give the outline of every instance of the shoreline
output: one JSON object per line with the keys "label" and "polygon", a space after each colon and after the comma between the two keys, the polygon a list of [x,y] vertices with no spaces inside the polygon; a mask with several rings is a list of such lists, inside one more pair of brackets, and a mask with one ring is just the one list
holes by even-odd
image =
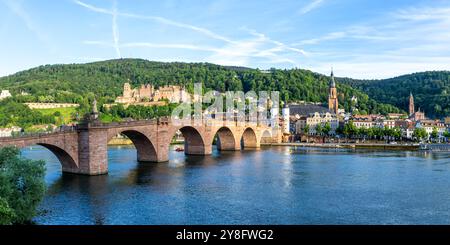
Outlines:
{"label": "shoreline", "polygon": [[420,144],[388,144],[366,143],[261,143],[261,146],[292,146],[307,147],[330,148],[334,148],[357,149],[374,149],[395,150],[409,150],[416,151],[420,149]]}
{"label": "shoreline", "polygon": [[[405,150],[416,151],[420,150],[420,144],[394,144],[372,143],[261,143],[261,146],[292,146],[305,147],[328,148],[333,148],[356,149],[374,149],[395,150]],[[124,139],[126,138],[120,139],[116,138],[111,140],[107,145],[114,146],[129,145],[133,145],[133,142],[129,139]],[[175,145],[184,144],[184,142],[172,142],[171,145]]]}

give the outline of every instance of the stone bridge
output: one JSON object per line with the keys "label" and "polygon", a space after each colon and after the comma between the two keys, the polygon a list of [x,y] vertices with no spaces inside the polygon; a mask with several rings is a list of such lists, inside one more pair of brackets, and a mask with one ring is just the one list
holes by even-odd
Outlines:
{"label": "stone bridge", "polygon": [[169,150],[170,144],[177,131],[181,132],[185,140],[184,150],[186,155],[208,155],[212,153],[213,140],[217,137],[216,144],[218,150],[227,151],[234,151],[244,149],[258,149],[262,140],[269,142],[281,142],[281,135],[279,129],[275,129],[266,125],[260,125],[253,123],[232,121],[232,122],[213,120],[196,125],[191,122],[184,123],[180,125],[173,123],[167,118],[162,118],[155,120],[146,120],[105,124],[97,122],[90,122],[82,123],[74,127],[60,132],[30,136],[0,138],[0,147],[8,146],[25,147],[33,145],[41,145],[55,154],[62,165],[62,172],[90,175],[106,174],[108,170],[107,146],[109,141],[118,134],[126,135],[133,143],[137,151],[137,160],[141,162],[165,162],[169,160]]}

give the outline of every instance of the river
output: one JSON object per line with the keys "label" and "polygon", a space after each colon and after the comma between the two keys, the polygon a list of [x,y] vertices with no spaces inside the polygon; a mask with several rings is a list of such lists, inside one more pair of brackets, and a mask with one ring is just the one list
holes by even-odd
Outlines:
{"label": "river", "polygon": [[450,153],[439,153],[338,149],[328,149],[289,147],[265,147],[258,151],[224,152],[213,151],[212,156],[185,156],[183,152],[171,151],[169,163],[137,163],[135,148],[127,146],[115,146],[108,149],[109,174],[101,176],[85,176],[62,174],[60,164],[50,151],[38,146],[22,149],[22,156],[34,159],[46,160],[47,173],[45,178],[48,188],[47,193],[39,208],[40,214],[35,219],[35,223],[56,225],[69,224],[446,224],[450,223]]}

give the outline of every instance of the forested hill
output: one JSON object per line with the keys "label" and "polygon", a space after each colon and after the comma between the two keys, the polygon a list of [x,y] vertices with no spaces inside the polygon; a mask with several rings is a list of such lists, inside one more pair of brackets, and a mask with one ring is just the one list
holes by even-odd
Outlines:
{"label": "forested hill", "polygon": [[431,72],[424,72],[411,74],[383,80],[364,80],[340,79],[339,81],[365,92],[372,98],[379,102],[391,104],[406,110],[409,102],[408,97],[412,92],[415,100],[415,106],[416,110],[420,107],[421,111],[425,111],[427,116],[433,118],[442,118],[450,115],[450,71],[433,71]]}
{"label": "forested hill", "polygon": [[[264,90],[269,91],[280,91],[281,99],[287,101],[327,102],[329,77],[306,70],[296,69],[285,70],[275,69],[268,71],[239,67],[228,67],[205,63],[169,63],[155,62],[139,59],[119,59],[83,64],[50,65],[42,66],[0,78],[0,89],[10,89],[13,94],[17,94],[23,91],[29,93],[31,96],[15,96],[18,102],[32,101],[51,102],[66,102],[86,104],[95,97],[102,103],[113,102],[116,96],[122,93],[123,83],[130,79],[133,87],[147,82],[157,86],[168,84],[178,84],[185,85],[191,92],[194,83],[201,82],[205,88],[221,91],[231,90],[258,91]],[[390,105],[378,103],[359,90],[345,84],[337,83],[340,102],[348,112],[353,107],[357,107],[363,113],[378,113],[399,112],[398,108]],[[352,96],[358,97],[358,105],[351,105]]]}

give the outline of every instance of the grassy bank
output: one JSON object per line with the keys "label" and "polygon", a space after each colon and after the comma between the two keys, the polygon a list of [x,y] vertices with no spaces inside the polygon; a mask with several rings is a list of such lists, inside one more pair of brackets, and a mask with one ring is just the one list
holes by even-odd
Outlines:
{"label": "grassy bank", "polygon": [[62,108],[42,109],[33,109],[40,112],[44,115],[52,115],[54,116],[57,123],[57,125],[67,124],[73,122],[73,117],[76,113],[76,108],[74,107],[70,107],[66,108]]}

